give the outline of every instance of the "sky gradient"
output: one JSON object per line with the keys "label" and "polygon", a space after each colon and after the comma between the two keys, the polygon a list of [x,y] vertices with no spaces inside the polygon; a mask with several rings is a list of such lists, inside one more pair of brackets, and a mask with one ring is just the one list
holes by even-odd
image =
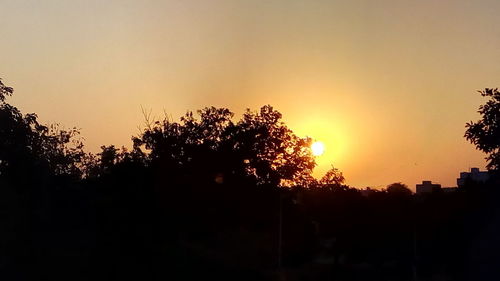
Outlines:
{"label": "sky gradient", "polygon": [[141,106],[161,117],[164,110],[175,119],[187,111],[209,106],[228,107],[239,117],[245,108],[257,109],[266,104],[271,104],[284,115],[284,121],[300,136],[308,135],[325,143],[326,153],[318,159],[317,176],[333,165],[343,171],[348,184],[358,187],[383,187],[393,182],[404,182],[412,188],[422,180],[432,180],[447,186],[455,186],[458,173],[472,167],[485,168],[484,156],[463,138],[465,122],[478,119],[477,107],[485,101],[476,91],[486,87],[500,87],[500,22],[497,18],[500,2],[492,1],[247,1],[0,1],[2,15],[0,19],[0,75],[6,84],[15,88],[15,95],[8,101],[26,112],[36,112],[43,122],[57,122],[69,127],[80,127],[89,150],[96,152],[101,144],[130,145],[130,137],[137,134],[143,121]]}

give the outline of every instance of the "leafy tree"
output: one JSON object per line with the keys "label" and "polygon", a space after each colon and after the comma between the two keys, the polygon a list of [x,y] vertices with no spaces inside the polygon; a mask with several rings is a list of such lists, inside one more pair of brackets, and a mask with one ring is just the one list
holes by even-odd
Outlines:
{"label": "leafy tree", "polygon": [[408,186],[400,182],[396,182],[398,183],[393,183],[387,186],[386,191],[390,194],[405,196],[409,196],[412,195],[412,191],[408,188]]}
{"label": "leafy tree", "polygon": [[[106,174],[110,174],[117,171],[117,169],[127,166],[125,170],[132,170],[146,167],[146,156],[136,149],[135,149],[130,152],[124,146],[120,149],[112,145],[107,146],[103,145],[100,152],[96,155],[88,154],[85,165],[85,178],[95,178],[100,177]],[[123,173],[124,169],[120,172]]]}
{"label": "leafy tree", "polygon": [[336,168],[332,166],[331,169],[326,172],[324,176],[320,179],[319,184],[323,186],[323,187],[338,188],[344,185],[345,179],[342,173]]}
{"label": "leafy tree", "polygon": [[0,101],[2,104],[5,100],[7,96],[11,96],[13,93],[13,88],[3,85],[5,84],[1,81],[1,77],[0,79]]}
{"label": "leafy tree", "polygon": [[298,137],[281,121],[282,115],[271,106],[267,105],[261,108],[259,112],[252,112],[249,110],[244,114],[242,120],[238,122],[235,135],[237,141],[236,148],[244,158],[247,171],[257,178],[258,183],[265,184],[273,184],[292,185],[309,177],[315,165],[315,162],[310,149],[311,139]]}
{"label": "leafy tree", "polygon": [[281,120],[281,114],[268,105],[261,108],[259,112],[246,111],[240,121],[235,124],[232,120],[234,114],[226,108],[207,107],[197,112],[198,118],[190,111],[181,118],[179,122],[173,122],[166,118],[148,125],[140,136],[134,138],[134,149],[142,152],[142,148],[149,150],[148,159],[152,164],[167,170],[190,174],[195,173],[202,178],[211,178],[222,175],[226,177],[252,179],[259,184],[282,185],[290,185],[309,175],[316,164],[309,148],[311,140],[307,138],[298,138]]}
{"label": "leafy tree", "polygon": [[485,104],[480,106],[478,112],[481,114],[482,118],[475,122],[470,122],[466,124],[465,138],[475,145],[477,149],[487,154],[486,158],[488,161],[487,168],[491,170],[500,170],[500,93],[496,87],[495,89],[487,88],[484,90],[478,92],[484,97],[488,97],[489,99]]}
{"label": "leafy tree", "polygon": [[115,146],[114,145],[106,146],[102,145],[101,148],[102,152],[101,152],[97,155],[100,156],[100,167],[102,171],[102,172],[106,172],[112,168],[119,160],[119,149],[115,148]]}
{"label": "leafy tree", "polygon": [[83,144],[82,139],[78,138],[79,132],[75,127],[69,130],[61,129],[59,125],[55,124],[48,126],[40,124],[35,113],[23,115],[17,108],[5,102],[7,96],[13,95],[13,89],[4,85],[0,79],[0,176],[8,178],[15,178],[21,180],[28,180],[32,177],[39,177],[49,175],[64,175],[78,178],[83,176],[84,165],[87,155],[83,150]]}
{"label": "leafy tree", "polygon": [[308,173],[306,174],[305,174],[296,180],[295,179],[294,185],[299,188],[318,188],[320,185],[318,180],[311,175],[313,174]]}
{"label": "leafy tree", "polygon": [[[232,126],[231,118],[232,114],[229,110],[212,107],[197,111],[202,120],[198,120],[192,112],[187,112],[177,123],[165,118],[161,121],[149,122],[141,135],[133,138],[134,146],[133,153],[142,157],[147,164],[160,173],[169,172],[178,178],[185,176],[190,181],[206,181],[209,177],[214,178],[216,174],[221,173],[229,169],[235,169],[243,164],[231,161],[235,156],[227,152],[227,138],[228,128]],[[198,175],[196,177],[188,176],[194,174]],[[144,150],[149,152],[146,156]]]}

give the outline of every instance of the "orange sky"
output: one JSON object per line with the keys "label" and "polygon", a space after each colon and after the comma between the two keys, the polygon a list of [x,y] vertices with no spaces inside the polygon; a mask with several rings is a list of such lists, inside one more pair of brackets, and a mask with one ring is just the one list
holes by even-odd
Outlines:
{"label": "orange sky", "polygon": [[265,104],[271,104],[283,113],[285,122],[299,135],[309,135],[324,142],[327,150],[318,160],[317,176],[332,165],[343,171],[350,185],[381,187],[400,180],[412,187],[423,179],[436,181],[446,186],[454,185],[459,172],[472,167],[484,167],[484,156],[462,138],[466,121],[478,119],[477,108],[484,100],[475,92],[481,88],[500,86],[500,25],[495,12],[500,10],[500,1],[296,1],[290,0],[272,1],[2,1],[2,15],[0,19],[0,77],[17,91],[10,102],[26,112],[37,112],[42,120],[81,128],[89,149],[96,151],[101,144],[130,145],[130,135],[136,134],[142,121],[141,106],[161,115],[164,110],[176,118],[188,110],[194,110],[210,105],[228,107],[239,115],[248,107],[256,109]]}

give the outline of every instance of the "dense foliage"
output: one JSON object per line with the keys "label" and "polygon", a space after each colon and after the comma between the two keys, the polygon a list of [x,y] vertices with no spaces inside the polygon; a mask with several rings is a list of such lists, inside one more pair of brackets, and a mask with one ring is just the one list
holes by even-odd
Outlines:
{"label": "dense foliage", "polygon": [[83,150],[83,141],[78,138],[79,132],[76,128],[68,129],[62,129],[56,124],[48,126],[40,124],[36,114],[32,113],[23,115],[17,108],[5,102],[6,97],[12,95],[13,89],[4,85],[0,79],[0,174],[3,178],[28,181],[39,181],[43,177],[48,176],[63,175],[77,178],[81,178],[84,174],[87,155]]}
{"label": "dense foliage", "polygon": [[311,138],[298,138],[281,120],[281,114],[268,105],[261,108],[259,112],[246,111],[240,121],[234,123],[231,118],[235,115],[227,109],[211,107],[198,111],[199,119],[192,112],[188,112],[179,122],[173,122],[167,119],[149,124],[141,135],[134,138],[134,151],[142,151],[141,147],[145,148],[149,162],[153,165],[160,166],[171,171],[178,169],[180,173],[191,174],[195,173],[202,178],[208,178],[223,177],[225,181],[246,178],[259,184],[278,185],[291,185],[305,178],[311,174],[315,164],[310,148]]}
{"label": "dense foliage", "polygon": [[484,97],[488,97],[489,99],[485,104],[480,106],[478,111],[481,115],[481,119],[475,122],[470,122],[466,124],[467,131],[466,129],[465,137],[479,149],[488,155],[487,157],[488,163],[487,167],[492,170],[500,170],[500,93],[497,89],[487,88],[479,93]]}

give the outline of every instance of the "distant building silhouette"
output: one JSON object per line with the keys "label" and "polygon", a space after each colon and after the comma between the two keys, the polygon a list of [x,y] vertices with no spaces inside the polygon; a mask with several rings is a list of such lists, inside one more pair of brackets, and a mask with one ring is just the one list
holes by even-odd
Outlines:
{"label": "distant building silhouette", "polygon": [[441,190],[441,185],[439,184],[433,184],[432,181],[422,181],[422,183],[416,185],[416,194],[431,193],[436,192]]}
{"label": "distant building silhouette", "polygon": [[489,178],[490,176],[488,172],[489,171],[482,171],[481,172],[479,168],[471,168],[470,172],[461,172],[460,174],[460,178],[457,178],[457,184],[459,188],[464,187],[466,183],[468,180],[470,181],[482,183],[486,182]]}

